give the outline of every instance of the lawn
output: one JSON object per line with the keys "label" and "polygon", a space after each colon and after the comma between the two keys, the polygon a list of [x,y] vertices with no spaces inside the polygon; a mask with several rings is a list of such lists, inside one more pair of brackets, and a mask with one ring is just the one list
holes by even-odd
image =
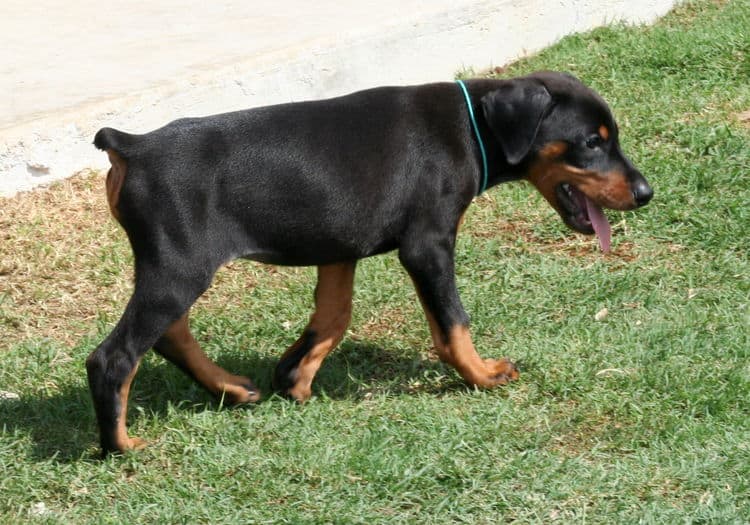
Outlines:
{"label": "lawn", "polygon": [[322,367],[310,402],[302,406],[270,394],[270,375],[281,351],[294,340],[310,314],[315,269],[281,268],[240,261],[227,266],[195,308],[191,326],[208,353],[227,369],[251,376],[267,395],[255,406],[224,408],[158,356],[149,354],[136,379],[130,400],[130,432],[151,442],[145,451],[99,460],[93,410],[85,378],[84,359],[113,326],[131,291],[131,258],[125,236],[110,217],[105,202],[102,173],[84,173],[52,187],[0,202],[0,521],[164,523],[501,523],[750,523],[750,1],[689,1],[651,27],[614,26],[566,38],[553,47],[491,74],[510,77],[539,69],[569,70],[604,95],[618,118],[623,148],[656,189],[653,203],[633,213],[608,212],[614,231],[612,254],[601,255],[593,239],[571,233],[528,183],[506,184],[479,196],[467,214],[457,248],[458,282],[479,352],[488,357],[509,356],[521,364],[521,380],[505,388],[485,392],[464,386],[454,371],[433,359],[428,330],[411,283],[393,254],[369,259],[358,265],[353,321],[344,341]]}

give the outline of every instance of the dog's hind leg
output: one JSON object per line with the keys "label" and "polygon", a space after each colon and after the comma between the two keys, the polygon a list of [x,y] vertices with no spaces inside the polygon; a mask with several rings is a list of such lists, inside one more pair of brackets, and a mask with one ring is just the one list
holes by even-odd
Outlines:
{"label": "dog's hind leg", "polygon": [[216,364],[204,353],[199,344],[190,332],[187,313],[172,324],[154,346],[155,350],[164,357],[179,367],[215,396],[231,404],[254,402],[260,399],[260,393],[249,379],[231,374]]}
{"label": "dog's hind leg", "polygon": [[[147,265],[136,257],[136,269],[135,290],[121,318],[112,332],[86,360],[88,378],[100,432],[100,441],[104,453],[139,448],[145,444],[141,439],[128,437],[126,426],[127,404],[131,384],[143,356],[172,325],[184,315],[196,299],[203,293],[210,283],[213,273],[201,272],[189,273],[190,265],[180,260],[177,266],[162,259],[158,265],[153,264]],[[168,273],[165,268],[174,269]]]}
{"label": "dog's hind leg", "polygon": [[324,359],[340,343],[351,318],[353,286],[356,262],[318,266],[318,280],[315,292],[315,311],[301,336],[283,355],[274,372],[274,387],[298,401],[306,401],[311,396],[311,384]]}

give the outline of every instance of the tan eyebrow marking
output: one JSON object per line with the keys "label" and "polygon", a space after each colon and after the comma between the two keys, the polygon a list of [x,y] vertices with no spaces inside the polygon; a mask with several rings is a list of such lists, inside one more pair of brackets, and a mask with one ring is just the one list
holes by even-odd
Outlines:
{"label": "tan eyebrow marking", "polygon": [[605,125],[601,125],[598,130],[598,131],[600,135],[605,141],[609,139],[610,134],[609,130]]}

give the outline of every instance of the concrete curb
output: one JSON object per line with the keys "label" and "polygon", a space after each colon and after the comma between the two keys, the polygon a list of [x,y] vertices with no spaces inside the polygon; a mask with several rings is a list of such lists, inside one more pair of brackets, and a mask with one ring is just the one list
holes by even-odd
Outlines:
{"label": "concrete curb", "polygon": [[[464,67],[479,70],[505,63],[539,49],[570,33],[586,30],[614,20],[647,24],[673,7],[673,0],[563,0],[558,2],[509,0],[493,1],[464,0],[421,2],[382,0],[376,6],[342,7],[337,9],[391,9],[396,15],[368,22],[359,17],[359,25],[350,25],[342,32],[336,20],[328,20],[335,28],[284,40],[282,47],[253,46],[253,35],[245,35],[247,52],[218,64],[207,62],[201,67],[185,67],[182,74],[148,78],[141,90],[97,96],[96,92],[67,108],[54,108],[39,114],[18,112],[17,118],[0,129],[0,196],[6,196],[68,176],[84,168],[105,168],[107,158],[91,146],[92,135],[102,126],[113,126],[132,132],[145,132],[181,116],[198,116],[273,103],[333,96],[381,84],[408,84],[450,79]],[[12,86],[14,79],[0,73],[0,86]],[[275,21],[284,20],[284,13],[276,12]],[[49,96],[54,96],[55,86],[49,85]],[[164,52],[164,60],[170,61],[170,52]],[[96,72],[97,63],[86,66]],[[289,9],[286,4],[275,9]]]}

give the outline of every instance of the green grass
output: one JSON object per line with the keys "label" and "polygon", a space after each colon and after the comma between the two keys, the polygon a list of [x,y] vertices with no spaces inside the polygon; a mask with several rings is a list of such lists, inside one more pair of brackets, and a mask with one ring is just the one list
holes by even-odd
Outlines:
{"label": "green grass", "polygon": [[[636,213],[609,213],[614,227],[614,255],[599,255],[593,240],[571,234],[528,184],[504,185],[484,194],[470,209],[458,244],[458,281],[477,347],[485,357],[507,355],[522,363],[521,380],[506,388],[484,392],[465,387],[452,370],[428,358],[429,335],[408,278],[392,255],[363,261],[358,268],[353,322],[346,339],[320,370],[312,401],[302,406],[272,396],[252,408],[222,409],[176,369],[150,354],[137,377],[131,399],[130,432],[152,442],[146,451],[97,461],[95,424],[83,366],[85,357],[110,329],[124,303],[119,292],[85,323],[72,348],[66,335],[83,323],[77,319],[27,330],[19,296],[0,290],[0,320],[11,343],[0,355],[0,390],[21,396],[0,401],[0,522],[409,523],[585,522],[592,523],[746,523],[750,521],[750,147],[750,128],[737,116],[750,108],[750,1],[690,2],[651,27],[611,27],[572,37],[502,72],[512,76],[539,69],[570,70],[604,95],[618,117],[623,147],[655,188],[655,201]],[[267,393],[274,362],[308,319],[314,270],[268,269],[245,262],[233,264],[194,314],[193,328],[207,351],[229,370],[250,374]],[[109,224],[114,236],[76,271],[99,288],[129,284],[129,258],[125,237]],[[95,240],[68,244],[72,255],[96,245]],[[606,306],[610,315],[596,323],[593,315]],[[45,251],[43,239],[34,239],[34,253]]]}

